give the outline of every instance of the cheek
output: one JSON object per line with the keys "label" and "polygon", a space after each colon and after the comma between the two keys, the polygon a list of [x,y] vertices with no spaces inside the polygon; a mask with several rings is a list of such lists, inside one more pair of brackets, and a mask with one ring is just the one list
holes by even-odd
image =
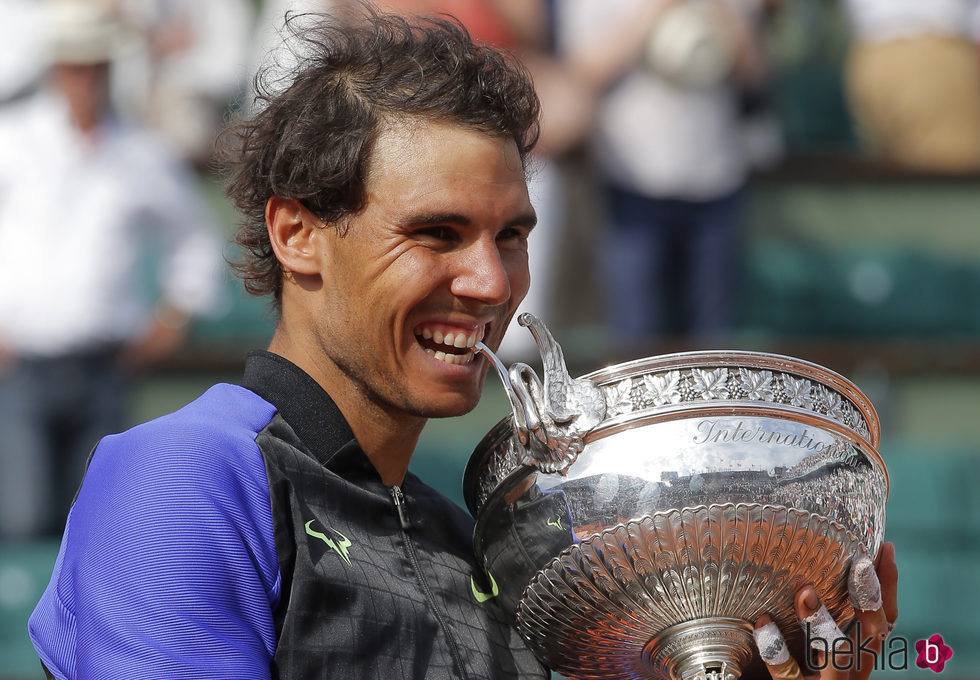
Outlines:
{"label": "cheek", "polygon": [[[377,337],[401,337],[406,330],[406,318],[422,304],[435,299],[443,288],[444,274],[443,269],[429,258],[412,256],[406,254],[380,269],[356,273],[356,285],[350,289],[360,314]],[[415,336],[409,332],[412,342]]]}

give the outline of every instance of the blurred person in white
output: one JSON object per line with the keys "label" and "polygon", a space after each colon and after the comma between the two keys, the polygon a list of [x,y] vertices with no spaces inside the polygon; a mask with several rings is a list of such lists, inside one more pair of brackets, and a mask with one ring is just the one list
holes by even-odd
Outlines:
{"label": "blurred person in white", "polygon": [[31,92],[37,85],[43,71],[42,58],[41,21],[36,0],[3,0],[0,4],[0,45],[4,45],[4,55],[0,62],[0,105]]}
{"label": "blurred person in white", "polygon": [[606,311],[615,342],[628,349],[655,337],[676,332],[700,339],[720,336],[730,329],[736,297],[739,208],[751,158],[741,129],[740,92],[761,89],[767,78],[766,60],[756,31],[764,8],[764,0],[566,0],[558,4],[559,42],[567,61],[591,83],[600,96],[592,143],[611,223],[599,250],[600,269],[604,276]]}
{"label": "blurred person in white", "polygon": [[[36,95],[0,110],[0,354],[0,539],[28,538],[56,531],[62,525],[91,448],[101,436],[123,428],[130,379],[134,371],[171,354],[183,339],[190,316],[211,310],[218,300],[223,264],[220,233],[190,174],[163,141],[112,116],[107,103],[110,62],[120,31],[112,15],[98,4],[81,0],[51,0],[44,6],[50,65],[44,85]],[[159,301],[146,300],[140,269],[149,241],[159,249]]]}
{"label": "blurred person in white", "polygon": [[223,124],[226,111],[245,93],[249,76],[248,68],[255,17],[255,3],[249,0],[107,0],[114,5],[121,19],[139,39],[134,41],[125,58],[118,63],[114,79],[114,94],[140,120],[147,122],[171,141],[185,157],[200,165],[207,164],[213,153],[215,136]]}
{"label": "blurred person in white", "polygon": [[852,45],[848,58],[846,80],[851,110],[861,133],[873,152],[883,159],[913,170],[948,173],[980,171],[980,59],[975,34],[971,35],[980,5],[979,0],[845,0],[852,29]]}

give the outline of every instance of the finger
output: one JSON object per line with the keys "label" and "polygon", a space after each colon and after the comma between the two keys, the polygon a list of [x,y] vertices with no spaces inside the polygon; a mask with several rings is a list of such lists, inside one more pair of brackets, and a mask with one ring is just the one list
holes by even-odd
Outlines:
{"label": "finger", "polygon": [[854,647],[852,640],[842,632],[825,607],[820,601],[816,591],[812,586],[805,586],[796,595],[796,612],[812,651],[812,656],[809,664],[812,670],[820,671],[820,680],[843,680],[848,677]]}
{"label": "finger", "polygon": [[855,630],[855,639],[861,640],[868,636],[880,641],[890,633],[889,624],[884,610],[882,588],[877,572],[871,560],[866,557],[860,557],[853,562],[849,571],[848,586],[850,601],[856,613]]}
{"label": "finger", "polygon": [[898,585],[898,571],[896,561],[895,546],[891,541],[883,544],[878,557],[877,574],[881,584],[883,606],[886,619],[890,624],[894,624],[898,617],[897,589]]}
{"label": "finger", "polygon": [[768,615],[763,615],[756,623],[753,634],[760,656],[765,663],[773,680],[803,680],[803,676],[799,666],[789,653],[788,647],[778,627]]}
{"label": "finger", "polygon": [[853,561],[849,572],[848,587],[851,604],[855,610],[856,618],[850,632],[855,651],[852,678],[856,680],[866,680],[874,668],[884,640],[889,631],[889,625],[884,612],[881,585],[873,563],[868,557],[861,557]]}

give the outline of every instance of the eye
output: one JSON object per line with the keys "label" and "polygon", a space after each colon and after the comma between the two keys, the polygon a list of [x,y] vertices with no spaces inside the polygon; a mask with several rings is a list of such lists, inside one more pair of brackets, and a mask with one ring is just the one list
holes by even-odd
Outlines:
{"label": "eye", "polygon": [[417,229],[414,232],[415,237],[420,240],[443,244],[447,244],[455,242],[459,240],[459,236],[455,229],[447,226],[439,225],[435,225]]}
{"label": "eye", "polygon": [[529,231],[527,228],[519,227],[508,227],[500,231],[497,236],[497,241],[503,244],[509,244],[518,247],[522,247],[526,248]]}

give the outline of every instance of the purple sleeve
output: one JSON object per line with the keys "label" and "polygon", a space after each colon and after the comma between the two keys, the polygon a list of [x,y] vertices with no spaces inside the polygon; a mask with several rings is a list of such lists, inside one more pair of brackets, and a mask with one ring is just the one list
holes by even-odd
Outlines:
{"label": "purple sleeve", "polygon": [[71,511],[52,578],[29,623],[30,634],[43,663],[58,678],[206,678],[268,679],[275,646],[273,612],[280,596],[280,578],[274,542],[270,496],[263,459],[254,439],[276,410],[247,389],[219,384],[183,410],[102,441],[94,454],[77,499]]}

